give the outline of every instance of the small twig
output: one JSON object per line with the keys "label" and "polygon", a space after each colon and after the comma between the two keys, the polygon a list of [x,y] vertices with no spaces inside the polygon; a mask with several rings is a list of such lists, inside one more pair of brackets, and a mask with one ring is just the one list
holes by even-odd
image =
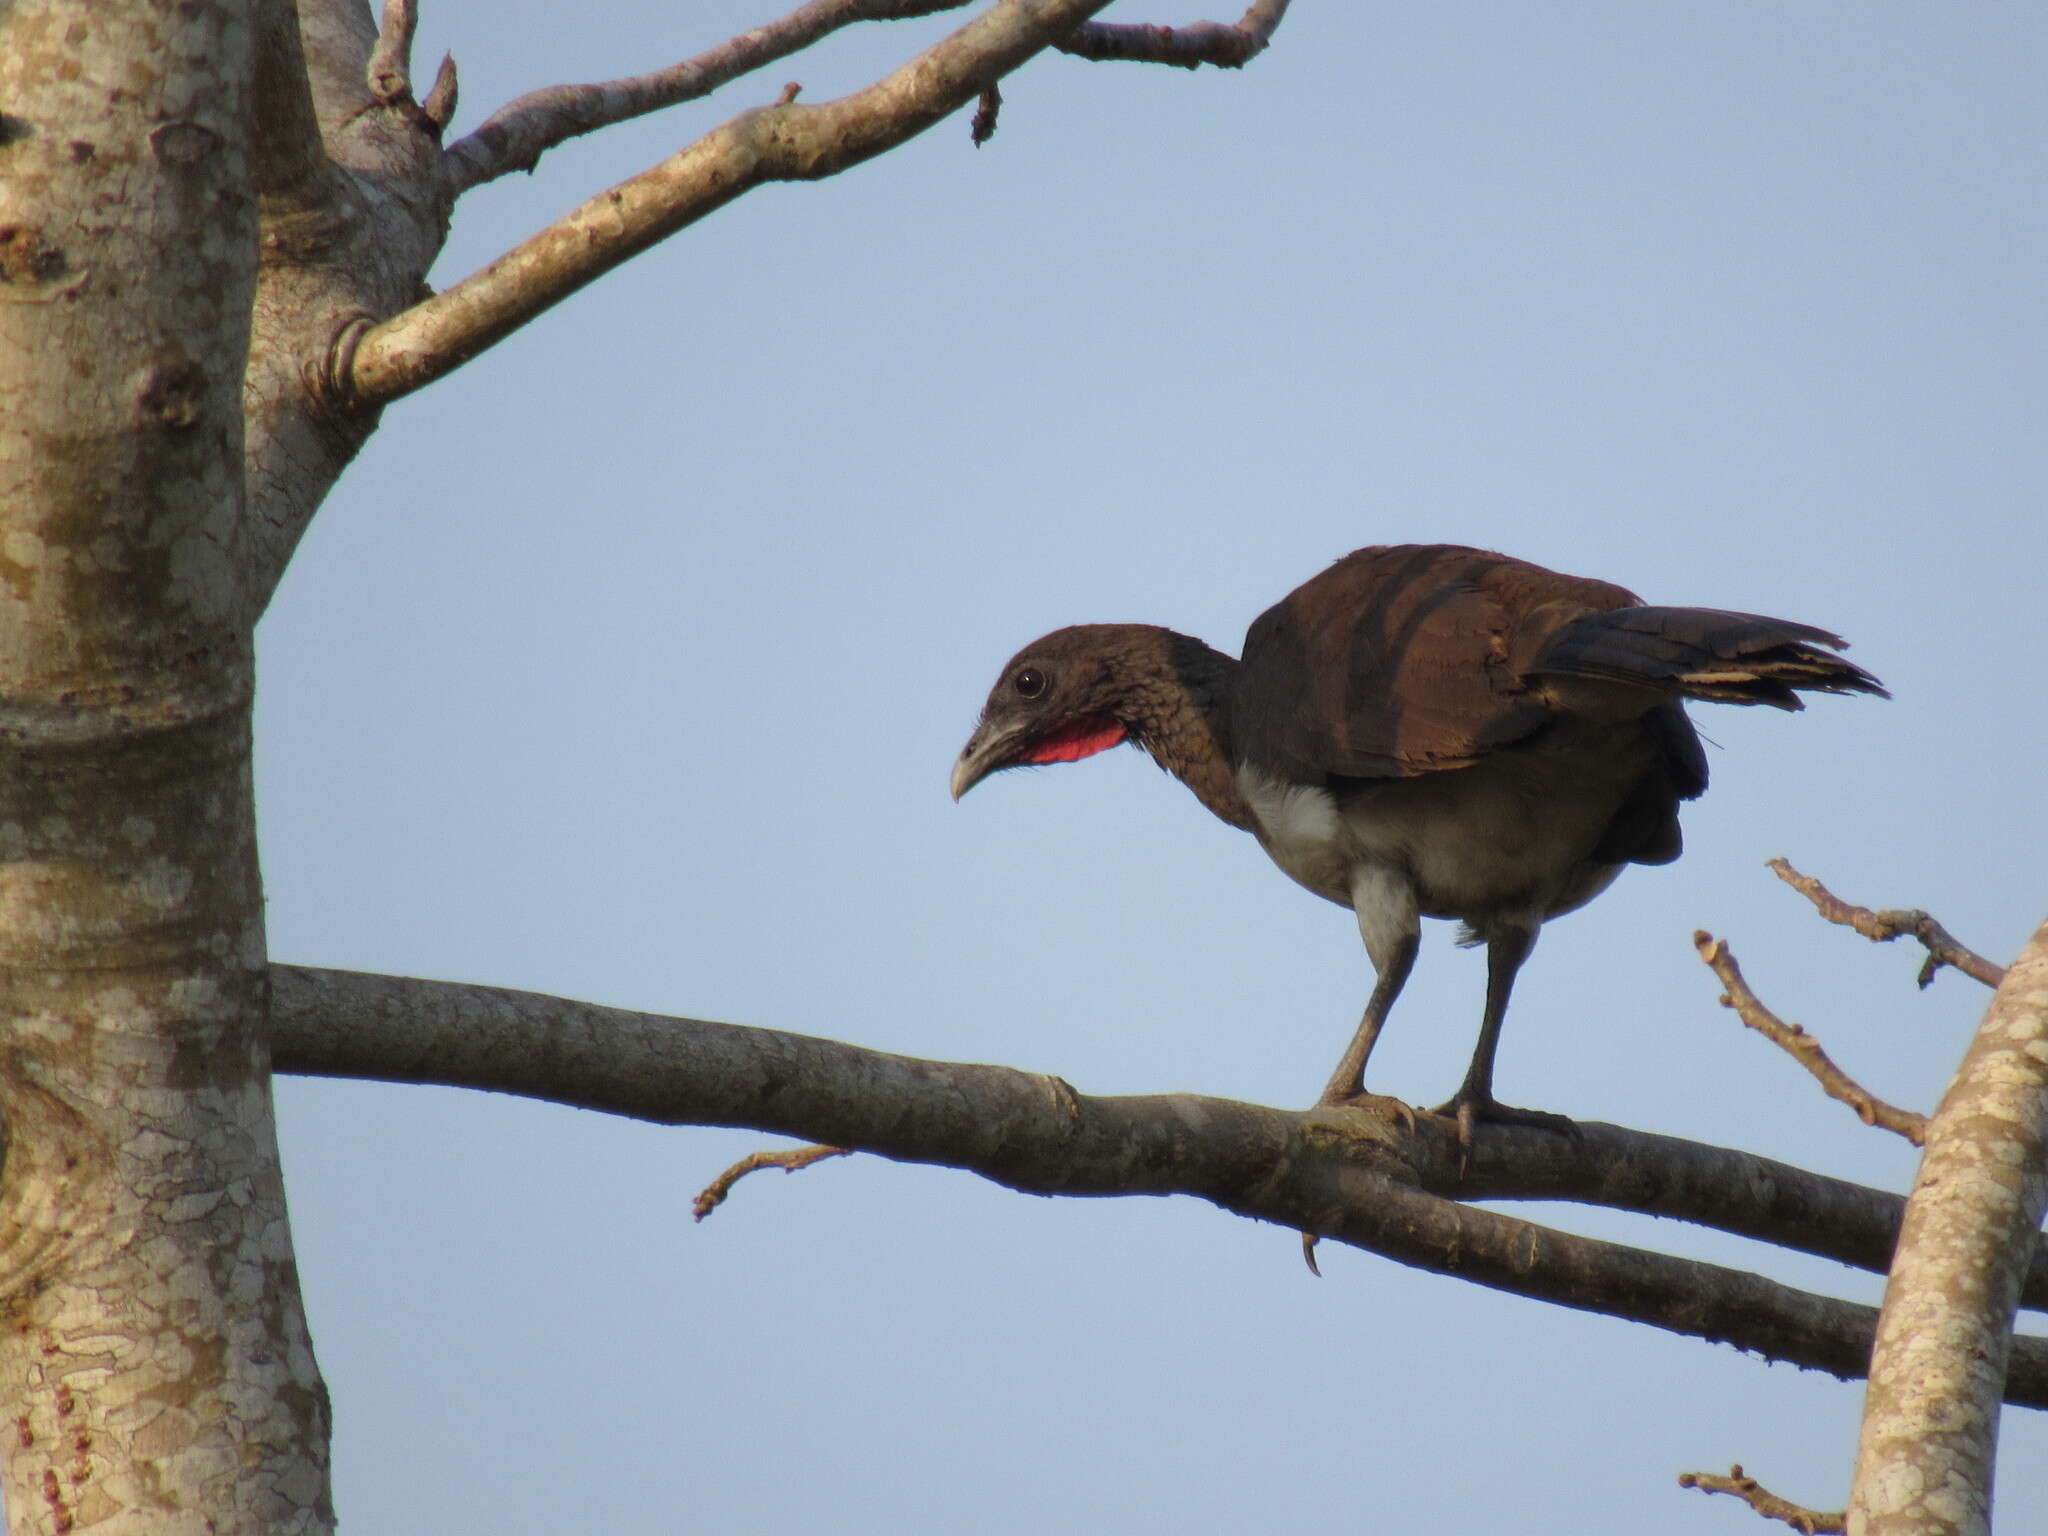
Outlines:
{"label": "small twig", "polygon": [[1289,0],[1255,0],[1236,24],[1199,22],[1178,26],[1089,22],[1053,46],[1059,51],[1088,60],[1156,63],[1193,70],[1203,64],[1224,68],[1241,68],[1265,49],[1288,9]]}
{"label": "small twig", "polygon": [[978,148],[992,138],[997,128],[998,118],[1003,99],[998,85],[991,81],[981,92],[970,130],[972,144]]}
{"label": "small twig", "polygon": [[1753,1478],[1746,1475],[1740,1464],[1735,1464],[1727,1476],[1703,1473],[1681,1473],[1678,1478],[1679,1486],[1714,1493],[1726,1493],[1741,1499],[1760,1515],[1786,1523],[1808,1536],[1842,1536],[1846,1531],[1846,1511],[1822,1512],[1791,1503],[1765,1489]]}
{"label": "small twig", "polygon": [[784,84],[776,104],[785,106],[795,102],[802,90],[801,82],[791,81]]}
{"label": "small twig", "polygon": [[1745,981],[1730,949],[1721,941],[1702,930],[1693,935],[1700,957],[1713,971],[1726,989],[1721,1002],[1736,1011],[1746,1025],[1762,1034],[1798,1060],[1831,1097],[1852,1107],[1865,1123],[1891,1130],[1918,1145],[1923,1143],[1927,1121],[1923,1115],[1891,1105],[1862,1088],[1833,1062],[1818,1042],[1799,1025],[1783,1021],[1761,1001]]}
{"label": "small twig", "polygon": [[1943,926],[1922,909],[1874,910],[1844,902],[1816,878],[1802,874],[1782,858],[1771,860],[1768,866],[1779,878],[1807,897],[1827,921],[1852,928],[1875,942],[1888,942],[1903,936],[1915,937],[1929,953],[1917,979],[1919,987],[1926,988],[1943,965],[1952,967],[1994,989],[2004,981],[2005,969],[1958,942]]}
{"label": "small twig", "polygon": [[418,20],[417,0],[385,0],[379,34],[367,67],[367,82],[372,95],[379,104],[389,105],[409,98],[411,94],[410,67],[411,53]]}
{"label": "small twig", "polygon": [[421,110],[426,119],[438,129],[444,129],[453,118],[459,94],[456,64],[451,54],[444,53],[427,96],[420,103]]}
{"label": "small twig", "polygon": [[700,1222],[725,1201],[738,1180],[760,1169],[774,1167],[793,1173],[825,1159],[850,1155],[852,1149],[821,1144],[788,1150],[753,1153],[742,1159],[723,1172],[697,1196],[693,1206],[694,1218]]}

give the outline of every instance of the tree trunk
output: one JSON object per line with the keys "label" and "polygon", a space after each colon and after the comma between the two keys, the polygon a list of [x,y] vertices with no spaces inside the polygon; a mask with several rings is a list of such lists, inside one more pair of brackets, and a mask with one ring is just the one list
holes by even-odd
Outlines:
{"label": "tree trunk", "polygon": [[2044,924],[2007,973],[1929,1129],[1924,1158],[1909,1199],[1874,1347],[1848,1523],[1852,1536],[1984,1536],[1991,1528],[1992,1467],[2022,1275],[2037,1243],[2048,1179],[2048,924]]}
{"label": "tree trunk", "polygon": [[248,1532],[328,1529],[326,1403],[302,1317],[274,1138],[264,1017],[266,984],[251,784],[249,611],[238,562],[243,486],[242,376],[257,269],[257,219],[245,144],[252,12],[227,0],[137,8],[21,2],[0,10],[0,422],[0,711],[7,737],[0,787],[0,990],[8,1024],[0,1087],[7,1142],[0,1266],[8,1326],[0,1335],[0,1392],[11,1445],[4,1491],[14,1531]]}

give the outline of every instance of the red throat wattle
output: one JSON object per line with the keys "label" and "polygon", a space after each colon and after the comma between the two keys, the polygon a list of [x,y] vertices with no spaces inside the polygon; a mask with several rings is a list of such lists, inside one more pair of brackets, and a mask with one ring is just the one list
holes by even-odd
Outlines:
{"label": "red throat wattle", "polygon": [[1061,727],[1030,744],[1022,761],[1035,765],[1078,761],[1116,746],[1126,739],[1125,726],[1112,719],[1095,717],[1075,721]]}

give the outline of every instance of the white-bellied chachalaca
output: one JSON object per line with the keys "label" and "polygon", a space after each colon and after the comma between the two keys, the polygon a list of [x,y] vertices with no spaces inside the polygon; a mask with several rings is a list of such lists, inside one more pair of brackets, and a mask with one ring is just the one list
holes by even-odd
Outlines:
{"label": "white-bellied chachalaca", "polygon": [[1510,988],[1544,921],[1589,902],[1629,863],[1667,864],[1681,853],[1678,805],[1706,789],[1707,766],[1684,699],[1802,708],[1798,691],[1885,693],[1875,677],[1832,653],[1845,642],[1824,630],[1773,618],[1693,608],[1643,606],[1628,590],[1467,547],[1420,545],[1359,549],[1306,583],[1252,623],[1239,661],[1189,636],[1151,625],[1084,625],[1055,630],[1007,662],[951,775],[954,798],[1002,768],[1075,761],[1129,740],[1143,748],[1222,820],[1252,833],[1279,867],[1308,890],[1353,910],[1378,978],[1359,1026],[1321,1097],[1325,1105],[1361,1098],[1365,1062],[1416,957],[1421,916],[1462,919],[1460,942],[1488,946],[1488,985],[1478,1044],[1461,1088],[1437,1113],[1455,1116],[1463,1143],[1481,1119],[1571,1128],[1563,1117],[1502,1107],[1491,1094],[1493,1064]]}

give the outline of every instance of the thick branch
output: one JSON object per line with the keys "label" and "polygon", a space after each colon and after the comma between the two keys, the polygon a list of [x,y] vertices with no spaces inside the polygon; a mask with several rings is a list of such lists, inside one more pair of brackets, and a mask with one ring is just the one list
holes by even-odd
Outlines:
{"label": "thick branch", "polygon": [[[902,1065],[906,1059],[780,1032],[637,1013],[497,989],[278,966],[276,974],[280,1070],[484,1088],[666,1123],[740,1124],[828,1142],[840,1140],[807,1103],[803,1117],[772,1124],[752,1098],[704,1100],[707,1085],[736,1086],[740,1078],[717,1076],[767,1050],[800,1053],[817,1082],[867,1083],[876,1063]],[[1468,1154],[1441,1123],[1427,1118],[1401,1144],[1405,1167],[1425,1191],[1466,1200],[1568,1200],[1682,1220],[1882,1273],[1888,1269],[1904,1205],[1901,1197],[1808,1172],[1758,1155],[1587,1121],[1576,1140],[1482,1128]],[[910,1061],[920,1074],[991,1074],[1006,1094],[1038,1079],[1006,1070]],[[2029,1273],[2024,1304],[2048,1309],[2048,1241],[2042,1243]],[[872,1126],[860,1121],[866,1149],[922,1161],[915,1149],[877,1145]],[[881,1121],[897,1114],[893,1098],[878,1101],[870,1113]]]}
{"label": "thick branch", "polygon": [[695,57],[654,72],[604,83],[553,86],[521,96],[492,115],[482,126],[449,147],[445,167],[451,198],[515,171],[531,171],[543,153],[575,137],[703,96],[739,77],[801,51],[831,33],[858,22],[921,17],[963,7],[969,0],[812,0],[786,16],[743,33]]}
{"label": "thick branch", "polygon": [[1712,969],[1725,987],[1721,1002],[1735,1011],[1745,1024],[1787,1052],[1815,1078],[1828,1096],[1851,1107],[1866,1124],[1881,1126],[1919,1145],[1924,1141],[1926,1116],[1899,1108],[1877,1097],[1848,1076],[1802,1026],[1784,1021],[1760,999],[1746,981],[1729,947],[1703,930],[1693,936],[1702,961]]}
{"label": "thick branch", "polygon": [[1958,942],[1940,923],[1920,909],[1889,909],[1878,911],[1844,902],[1816,878],[1802,874],[1781,857],[1768,865],[1779,878],[1808,898],[1823,917],[1833,923],[1850,927],[1875,942],[1889,942],[1903,936],[1915,937],[1927,951],[1927,959],[1918,977],[1918,986],[1926,988],[1943,965],[1952,967],[1995,989],[2004,978],[2005,969]]}
{"label": "thick branch", "polygon": [[744,112],[668,160],[597,197],[454,287],[371,330],[353,355],[351,378],[337,382],[361,407],[378,406],[439,378],[607,271],[764,182],[827,178],[901,144],[976,97],[985,85],[1014,69],[1108,0],[1002,0],[993,8],[862,92],[814,107],[791,102]]}
{"label": "thick branch", "polygon": [[1203,64],[1226,68],[1241,68],[1265,49],[1288,9],[1289,0],[1256,0],[1235,25],[1204,22],[1173,26],[1089,22],[1053,45],[1061,52],[1093,61],[1149,62],[1194,69]]}
{"label": "thick branch", "polygon": [[[1520,1127],[1481,1127],[1468,1184],[1456,1186],[1457,1145],[1447,1132],[1408,1138],[1355,1110],[1294,1113],[1191,1095],[1091,1099],[1058,1080],[1001,1068],[920,1061],[780,1032],[630,1013],[497,989],[278,966],[274,971],[274,1054],[280,1070],[489,1088],[666,1122],[744,1126],[901,1159],[964,1168],[1019,1190],[1076,1195],[1195,1194],[1244,1215],[1339,1238],[1403,1262],[1562,1304],[1621,1316],[1846,1375],[1860,1374],[1875,1320],[1870,1309],[1807,1294],[1746,1274],[1556,1232],[1432,1195],[1421,1183],[1498,1199],[1515,1165],[1545,1162],[1544,1146],[1564,1139]],[[2029,1344],[2012,1375],[2013,1400],[2048,1405],[2048,1348]],[[1633,1135],[1614,1127],[1585,1126],[1589,1149],[1610,1151]],[[1539,1182],[1551,1193],[1563,1182],[1554,1170]],[[1782,1168],[1786,1184],[1814,1178]]]}
{"label": "thick branch", "polygon": [[2024,1348],[2011,1334],[2019,1280],[2048,1200],[2048,923],[2044,923],[2010,968],[1929,1128],[1927,1150],[1910,1196],[1875,1347],[1850,1507],[1852,1524],[1866,1536],[1972,1536],[1988,1531],[1996,1431],[2009,1347],[2015,1364]]}
{"label": "thick branch", "polygon": [[[1482,1136],[1475,1144],[1464,1179],[1456,1178],[1454,1144],[1445,1148],[1446,1168],[1433,1159],[1418,1175],[1423,1188],[1455,1198],[1475,1200],[1563,1200],[1675,1219],[1820,1257],[1880,1275],[1888,1270],[1903,1209],[1902,1197],[1797,1168],[1759,1155],[1595,1122],[1583,1122],[1576,1142],[1550,1137],[1511,1142]],[[2048,1309],[2048,1239],[2044,1239],[2028,1279],[2025,1306]],[[1419,1128],[1424,1137],[1446,1133],[1426,1119]]]}

